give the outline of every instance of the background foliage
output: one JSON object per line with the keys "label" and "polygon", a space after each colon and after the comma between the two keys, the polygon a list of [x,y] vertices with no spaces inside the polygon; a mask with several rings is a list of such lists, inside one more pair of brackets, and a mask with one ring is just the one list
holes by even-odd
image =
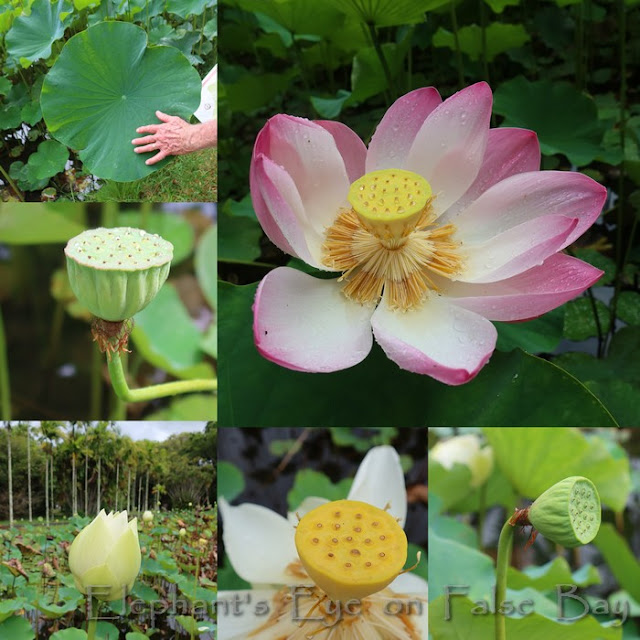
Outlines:
{"label": "background foliage", "polygon": [[[221,120],[220,168],[223,190],[221,211],[220,270],[223,313],[220,323],[223,357],[220,366],[226,389],[221,410],[222,424],[282,425],[297,407],[304,407],[305,423],[321,426],[347,424],[614,425],[633,425],[640,410],[640,371],[637,358],[640,335],[639,247],[636,236],[640,200],[639,103],[639,24],[636,0],[529,1],[521,0],[403,1],[337,0],[312,6],[302,0],[224,0],[221,6],[220,116]],[[606,186],[610,192],[601,220],[568,251],[606,271],[602,279],[587,294],[536,320],[514,324],[498,323],[498,351],[476,380],[458,389],[400,371],[376,346],[367,360],[346,372],[318,375],[290,372],[260,358],[251,336],[251,306],[258,280],[275,266],[285,264],[309,270],[304,264],[283,254],[264,237],[248,197],[248,169],[254,138],[269,117],[279,112],[317,119],[340,119],[368,141],[385,111],[396,97],[421,86],[435,86],[444,98],[478,80],[488,80],[494,92],[493,126],[517,126],[536,130],[542,147],[542,169],[581,170]],[[353,389],[375,389],[375,399],[364,394],[344,393]]]}

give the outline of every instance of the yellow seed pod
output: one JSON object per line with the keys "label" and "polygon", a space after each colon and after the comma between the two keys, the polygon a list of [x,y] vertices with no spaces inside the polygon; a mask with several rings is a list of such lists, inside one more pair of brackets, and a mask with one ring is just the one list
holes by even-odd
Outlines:
{"label": "yellow seed pod", "polygon": [[352,500],[342,500],[324,504],[307,513],[300,521],[296,529],[295,543],[302,564],[313,581],[334,601],[341,600],[360,599],[382,590],[392,582],[402,570],[407,558],[407,540],[404,532],[396,520],[385,511],[366,503]]}

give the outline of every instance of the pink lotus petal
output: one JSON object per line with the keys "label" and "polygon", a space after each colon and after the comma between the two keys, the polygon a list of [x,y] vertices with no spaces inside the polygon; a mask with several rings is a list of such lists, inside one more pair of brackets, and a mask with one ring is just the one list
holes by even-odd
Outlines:
{"label": "pink lotus petal", "polygon": [[422,175],[430,182],[435,197],[434,206],[437,213],[442,214],[465,193],[478,174],[485,152],[488,135],[492,102],[491,90],[486,83],[480,82],[460,91],[449,98],[433,110],[417,133],[414,142],[409,151],[404,168]]}
{"label": "pink lotus petal", "polygon": [[339,122],[324,120],[313,121],[328,131],[333,137],[338,150],[343,159],[349,180],[352,183],[363,175],[365,171],[365,159],[367,154],[367,150],[365,145],[358,135],[347,126]]}
{"label": "pink lotus petal", "polygon": [[489,130],[487,146],[480,170],[474,182],[465,193],[440,219],[443,224],[454,221],[458,213],[466,208],[490,187],[510,176],[526,172],[537,171],[540,165],[540,149],[537,137],[533,131],[515,128],[498,128]]}
{"label": "pink lotus petal", "polygon": [[577,296],[595,283],[603,275],[602,271],[582,261],[563,254],[551,255],[543,264],[506,280],[485,284],[470,284],[459,282],[452,283],[446,292],[447,297],[457,305],[479,314],[490,320],[503,321],[519,321],[537,317],[561,305]]}
{"label": "pink lotus petal", "polygon": [[403,168],[409,151],[417,134],[427,117],[442,101],[440,95],[434,87],[416,89],[396,100],[387,111],[373,134],[366,157],[366,172],[390,168]]}
{"label": "pink lotus petal", "polygon": [[495,347],[497,336],[496,328],[487,320],[478,314],[455,306],[444,299],[432,295],[421,308],[403,313],[391,312],[383,300],[374,313],[371,320],[375,337],[389,358],[402,368],[415,373],[425,374],[449,385],[460,385],[474,378],[489,359]]}
{"label": "pink lotus petal", "polygon": [[350,184],[344,160],[340,154],[333,135],[325,128],[306,119],[278,114],[269,120],[258,137],[254,150],[254,157],[263,154],[282,167],[291,177],[299,193],[303,204],[307,221],[319,235],[333,222],[340,208],[348,205],[347,195]]}
{"label": "pink lotus petal", "polygon": [[497,281],[512,277],[542,263],[547,258],[565,246],[567,237],[573,232],[579,221],[575,218],[570,218],[560,215],[549,215],[537,219],[526,221],[515,227],[506,230],[483,243],[463,242],[463,249],[466,257],[465,270],[457,279],[464,282],[484,283]]}
{"label": "pink lotus petal", "polygon": [[318,234],[308,222],[300,195],[289,173],[264,155],[259,155],[254,161],[253,168],[256,185],[269,215],[260,220],[264,231],[274,243],[281,248],[288,247],[287,253],[298,257],[314,267],[329,270],[322,265],[322,246],[325,236]]}
{"label": "pink lotus petal", "polygon": [[361,362],[369,353],[373,341],[370,324],[373,308],[361,306],[348,300],[341,292],[341,285],[335,280],[322,280],[288,267],[279,267],[268,274],[259,285],[254,305],[254,341],[262,356],[282,366],[299,371],[314,372],[330,372],[348,368]]}
{"label": "pink lotus petal", "polygon": [[606,189],[587,176],[573,172],[547,171],[541,172],[535,171],[512,176],[491,187],[457,217],[455,223],[459,230],[459,236],[464,241],[481,242],[526,221],[549,215],[560,215],[578,219],[578,224],[563,244],[562,249],[580,236],[597,218],[600,213],[606,197]]}

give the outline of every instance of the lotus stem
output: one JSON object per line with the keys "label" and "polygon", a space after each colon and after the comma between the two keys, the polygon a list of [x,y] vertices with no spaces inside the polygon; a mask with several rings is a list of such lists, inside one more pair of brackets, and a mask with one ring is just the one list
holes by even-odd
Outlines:
{"label": "lotus stem", "polygon": [[381,64],[387,83],[388,89],[391,96],[386,98],[389,105],[397,96],[394,79],[392,75],[381,45],[379,37],[375,25],[371,22],[367,22],[367,27],[368,27],[372,43],[377,56]]}
{"label": "lotus stem", "polygon": [[176,381],[154,385],[137,389],[130,389],[126,381],[126,377],[120,354],[116,352],[108,355],[108,370],[114,390],[120,399],[126,402],[141,402],[186,393],[217,390],[217,379],[197,379]]}
{"label": "lotus stem", "polygon": [[501,605],[506,599],[507,575],[512,551],[514,535],[514,527],[508,519],[502,528],[499,539],[496,565],[495,624],[495,640],[506,640],[506,623],[505,616],[501,611]]}
{"label": "lotus stem", "polygon": [[25,202],[24,196],[20,189],[18,188],[16,184],[6,171],[0,163],[0,172],[11,187],[21,202]]}

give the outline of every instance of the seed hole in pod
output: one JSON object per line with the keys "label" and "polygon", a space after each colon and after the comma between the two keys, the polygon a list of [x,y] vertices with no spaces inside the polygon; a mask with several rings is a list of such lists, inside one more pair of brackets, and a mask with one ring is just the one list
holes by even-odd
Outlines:
{"label": "seed hole in pod", "polygon": [[362,519],[362,514],[358,513],[355,516],[356,519]]}
{"label": "seed hole in pod", "polygon": [[313,538],[312,542],[315,544],[318,544],[319,543],[319,539],[317,538]]}
{"label": "seed hole in pod", "polygon": [[366,561],[365,566],[369,567],[371,566],[371,562],[367,562]]}
{"label": "seed hole in pod", "polygon": [[90,255],[87,256],[88,259],[92,259],[92,256]]}
{"label": "seed hole in pod", "polygon": [[328,556],[328,557],[333,558],[334,556],[334,554],[333,553],[329,553]]}
{"label": "seed hole in pod", "polygon": [[345,563],[345,567],[349,568],[353,565],[350,563]]}
{"label": "seed hole in pod", "polygon": [[338,530],[339,528],[340,530],[341,525],[339,524],[335,524],[334,527],[334,529]]}
{"label": "seed hole in pod", "polygon": [[371,539],[368,538],[364,540],[365,544],[371,544]]}
{"label": "seed hole in pod", "polygon": [[380,552],[379,555],[381,557],[385,557],[385,553],[384,552]]}
{"label": "seed hole in pod", "polygon": [[354,539],[350,536],[349,536],[345,539],[349,542],[350,542]]}
{"label": "seed hole in pod", "polygon": [[334,516],[336,517],[340,517],[341,513],[340,511],[336,511],[338,512],[334,512]]}
{"label": "seed hole in pod", "polygon": [[382,535],[378,538],[381,540],[385,540],[386,538],[386,536]]}
{"label": "seed hole in pod", "polygon": [[321,528],[323,527],[322,523],[317,523],[316,526],[317,528]]}
{"label": "seed hole in pod", "polygon": [[354,530],[354,531],[359,533],[360,531],[361,533],[361,529],[360,527],[356,527]]}
{"label": "seed hole in pod", "polygon": [[379,525],[380,524],[376,521],[374,521],[373,523],[372,521],[372,526],[374,527],[378,527]]}
{"label": "seed hole in pod", "polygon": [[352,555],[357,556],[361,555],[359,550],[357,549],[352,549],[350,552]]}
{"label": "seed hole in pod", "polygon": [[338,539],[337,538],[333,538],[332,541],[335,545],[336,544],[338,543]]}

